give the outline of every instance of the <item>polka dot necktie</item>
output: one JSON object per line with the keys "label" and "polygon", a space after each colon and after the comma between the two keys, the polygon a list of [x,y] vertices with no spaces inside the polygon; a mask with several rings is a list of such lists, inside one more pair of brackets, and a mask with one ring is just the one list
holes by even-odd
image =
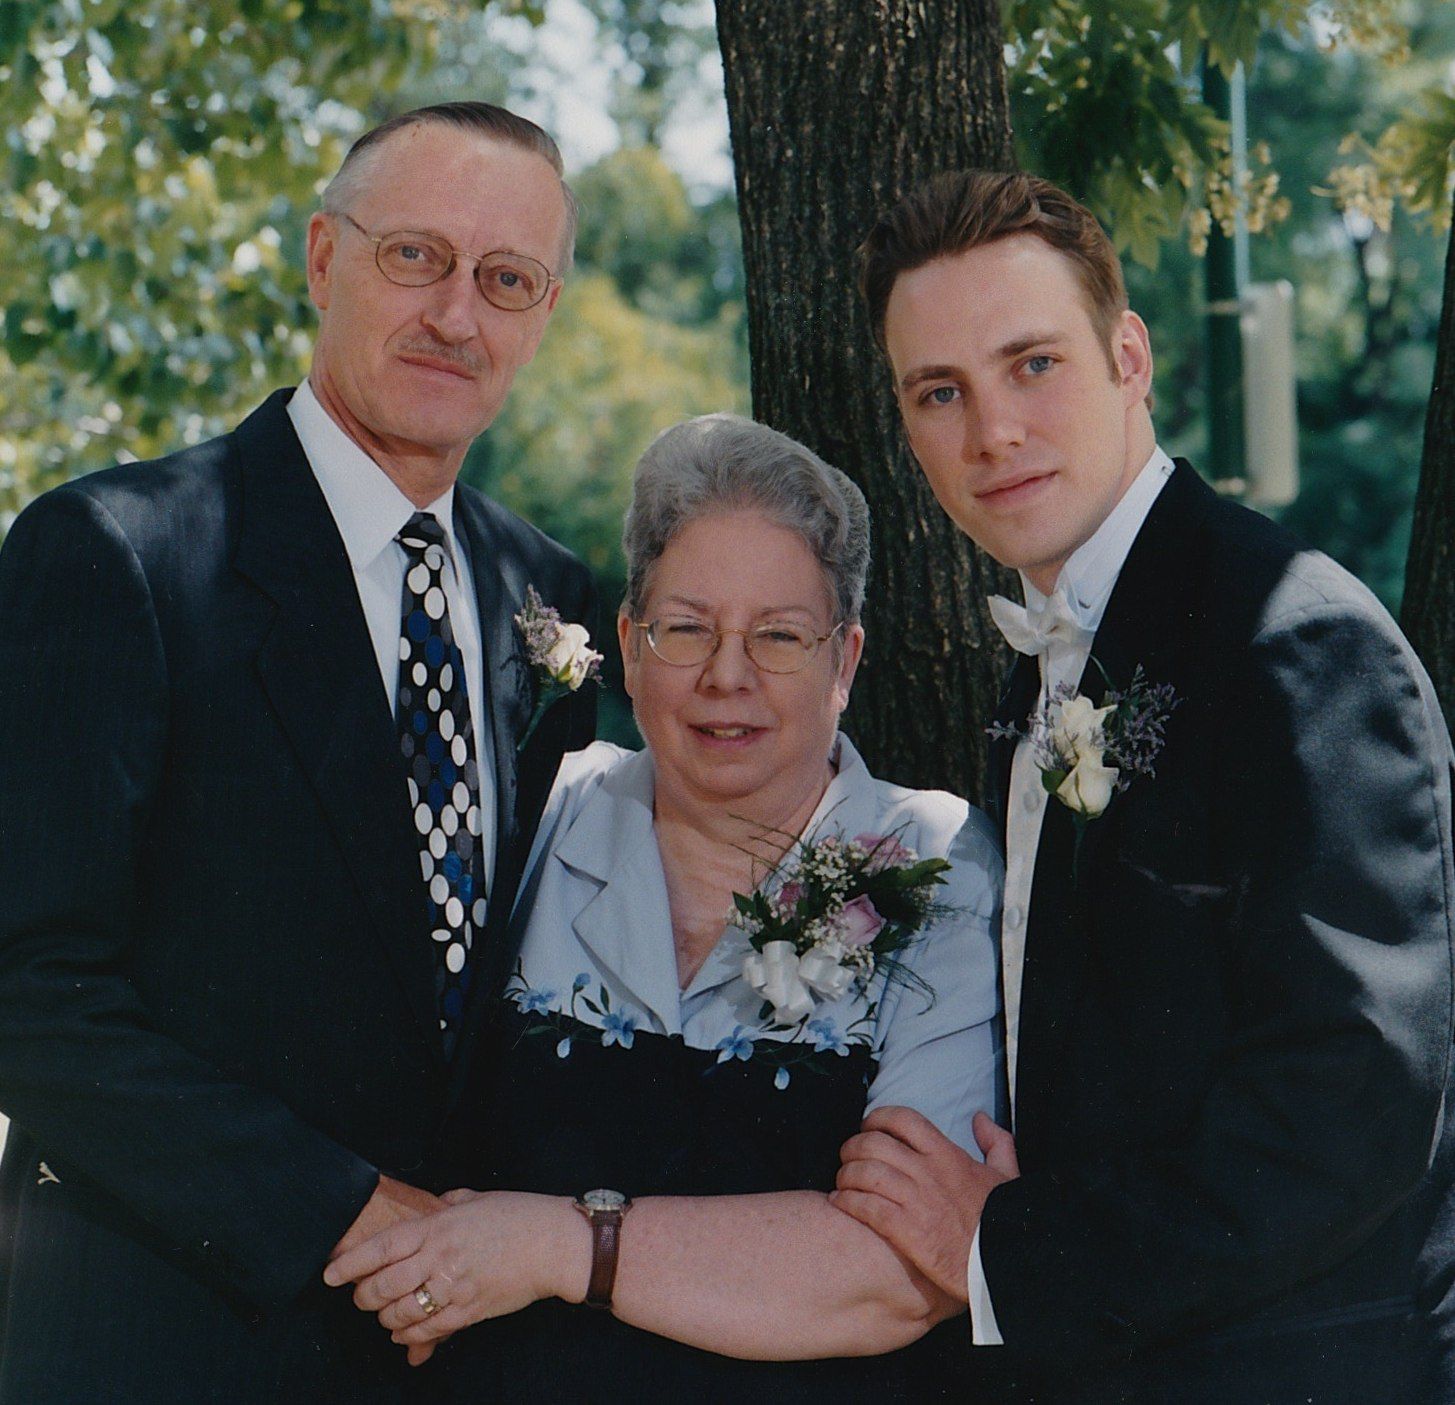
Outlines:
{"label": "polka dot necktie", "polygon": [[396,718],[415,826],[421,842],[420,863],[428,894],[428,908],[435,963],[435,993],[446,1056],[452,1055],[470,982],[469,956],[474,933],[482,929],[485,911],[478,774],[462,656],[451,626],[443,583],[446,558],[443,528],[433,515],[417,512],[396,537],[409,559],[403,583]]}

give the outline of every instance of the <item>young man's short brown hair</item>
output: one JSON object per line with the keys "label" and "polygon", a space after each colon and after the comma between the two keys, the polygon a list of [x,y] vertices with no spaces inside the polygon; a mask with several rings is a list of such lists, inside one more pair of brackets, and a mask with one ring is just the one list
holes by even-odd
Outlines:
{"label": "young man's short brown hair", "polygon": [[1063,254],[1073,263],[1096,333],[1109,348],[1117,318],[1129,307],[1119,260],[1108,237],[1090,211],[1048,181],[1031,175],[972,169],[943,174],[915,189],[878,220],[859,249],[860,282],[869,310],[874,337],[883,350],[886,307],[897,278],[940,257],[951,256],[1014,234],[1032,234]]}

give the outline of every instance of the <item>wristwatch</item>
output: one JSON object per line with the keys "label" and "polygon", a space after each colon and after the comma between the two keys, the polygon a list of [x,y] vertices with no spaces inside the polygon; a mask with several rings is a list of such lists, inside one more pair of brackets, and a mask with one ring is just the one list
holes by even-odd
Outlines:
{"label": "wristwatch", "polygon": [[599,1188],[584,1192],[571,1203],[582,1213],[590,1224],[592,1235],[592,1264],[589,1284],[584,1301],[587,1306],[610,1309],[618,1261],[622,1221],[632,1202],[622,1193],[611,1189]]}

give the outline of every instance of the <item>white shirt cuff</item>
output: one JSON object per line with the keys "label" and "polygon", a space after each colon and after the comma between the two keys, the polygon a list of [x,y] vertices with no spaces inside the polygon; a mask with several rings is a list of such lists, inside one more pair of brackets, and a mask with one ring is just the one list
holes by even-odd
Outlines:
{"label": "white shirt cuff", "polygon": [[972,1341],[975,1346],[998,1346],[1004,1344],[996,1319],[981,1261],[980,1246],[980,1230],[978,1225],[973,1239],[968,1265],[968,1300],[972,1331]]}

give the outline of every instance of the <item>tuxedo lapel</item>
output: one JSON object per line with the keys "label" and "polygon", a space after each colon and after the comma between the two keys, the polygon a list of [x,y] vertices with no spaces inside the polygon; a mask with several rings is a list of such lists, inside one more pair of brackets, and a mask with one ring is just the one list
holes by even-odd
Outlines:
{"label": "tuxedo lapel", "polygon": [[[1078,849],[1073,813],[1054,798],[1048,803],[1038,848],[1030,902],[1020,1012],[1016,1118],[1017,1133],[1034,1147],[1040,1129],[1055,1117],[1054,1093],[1067,1051],[1064,1042],[1089,959],[1085,905],[1093,899],[1097,870],[1127,797],[1118,794],[1100,817],[1086,822]],[[1214,496],[1189,465],[1180,462],[1149,512],[1118,576],[1078,689],[1098,703],[1107,689],[1127,689],[1139,665],[1150,685],[1179,676],[1175,660],[1197,623],[1189,611],[1190,583],[1199,580],[1203,566],[1197,556],[1195,523]],[[1156,783],[1145,778],[1133,778],[1132,786]]]}
{"label": "tuxedo lapel", "polygon": [[[1037,660],[1031,656],[1016,654],[996,708],[994,722],[998,727],[1012,727],[1023,731],[1039,696],[1039,674]],[[1003,846],[1005,842],[1011,769],[1017,742],[1010,736],[992,735],[987,750],[988,783],[986,789],[994,820]]]}
{"label": "tuxedo lapel", "polygon": [[344,545],[284,410],[288,393],[279,391],[241,425],[233,437],[241,459],[242,520],[233,566],[277,605],[272,626],[259,645],[255,663],[267,695],[292,746],[369,918],[437,1055],[440,1049],[423,887],[418,869],[418,837],[411,824],[393,719]]}

